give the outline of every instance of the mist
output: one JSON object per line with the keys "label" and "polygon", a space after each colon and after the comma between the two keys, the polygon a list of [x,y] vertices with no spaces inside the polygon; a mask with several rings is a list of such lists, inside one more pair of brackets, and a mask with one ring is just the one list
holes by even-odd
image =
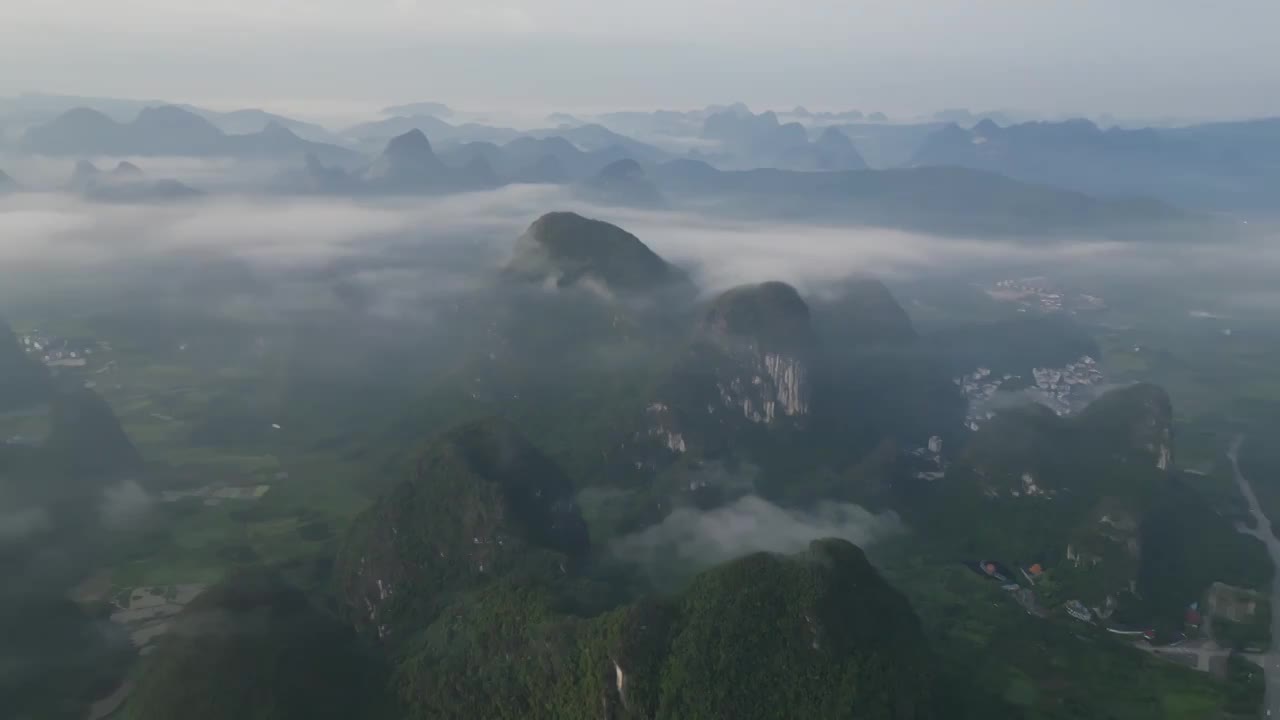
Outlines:
{"label": "mist", "polygon": [[783,508],[756,495],[747,495],[727,505],[706,511],[689,508],[676,509],[660,522],[636,533],[619,538],[610,547],[617,557],[642,565],[655,578],[668,578],[673,574],[686,576],[719,563],[754,552],[793,553],[803,551],[811,541],[830,537],[843,538],[863,548],[907,531],[895,513],[875,514],[852,503],[820,502],[809,510]]}
{"label": "mist", "polygon": [[686,212],[645,211],[588,205],[565,189],[547,186],[510,186],[500,190],[439,197],[366,201],[341,198],[220,196],[165,204],[127,205],[94,203],[69,195],[46,193],[18,194],[0,198],[0,275],[61,270],[70,272],[177,257],[239,259],[261,269],[281,271],[323,267],[345,258],[366,258],[405,249],[421,252],[460,246],[488,254],[492,264],[499,264],[516,236],[537,216],[552,209],[568,209],[620,225],[667,259],[692,270],[704,291],[711,292],[742,283],[777,279],[803,286],[817,286],[854,274],[904,278],[940,272],[959,274],[969,270],[1040,265],[1096,267],[1140,273],[1173,270],[1187,253],[1204,252],[1226,262],[1220,251],[1167,246],[1152,254],[1157,244],[1107,242],[1089,238],[1037,244],[976,238],[946,237],[879,228],[774,222],[740,222]]}

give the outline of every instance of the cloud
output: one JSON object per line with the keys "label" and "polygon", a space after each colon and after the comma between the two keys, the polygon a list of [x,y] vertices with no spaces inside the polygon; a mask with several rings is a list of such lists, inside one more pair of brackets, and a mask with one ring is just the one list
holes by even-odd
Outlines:
{"label": "cloud", "polygon": [[0,514],[0,542],[20,541],[33,534],[49,529],[51,525],[47,512],[42,508],[28,508]]}
{"label": "cloud", "polygon": [[102,502],[99,507],[99,515],[104,526],[111,529],[125,528],[134,524],[143,518],[153,505],[154,499],[135,481],[130,480],[108,487],[104,490]]}
{"label": "cloud", "polygon": [[618,557],[638,563],[656,572],[676,569],[697,570],[754,552],[794,553],[804,550],[812,540],[830,537],[841,538],[864,547],[884,538],[905,532],[905,527],[894,513],[875,514],[857,505],[823,501],[808,510],[786,509],[754,495],[747,495],[728,505],[706,512],[688,508],[678,508],[657,524],[613,542],[612,550]]}
{"label": "cloud", "polygon": [[1081,241],[1036,244],[974,238],[943,237],[872,227],[815,225],[798,222],[746,222],[688,212],[652,211],[595,206],[582,202],[563,187],[517,185],[491,191],[437,197],[365,198],[216,195],[178,203],[146,205],[99,204],[59,193],[29,193],[0,198],[0,292],[22,280],[30,285],[33,271],[66,271],[73,279],[106,279],[162,267],[171,259],[226,260],[247,264],[269,288],[298,273],[344,272],[350,284],[393,295],[379,313],[396,310],[430,287],[468,288],[490,276],[527,224],[546,211],[566,209],[619,224],[669,260],[689,269],[705,293],[712,293],[737,284],[776,279],[792,283],[808,294],[853,275],[899,279],[980,273],[986,276],[1033,267],[1103,273],[1111,277],[1173,277],[1195,266],[1201,276],[1237,274],[1247,250],[1253,276],[1280,265],[1280,257],[1262,244],[1235,252],[1184,245]]}

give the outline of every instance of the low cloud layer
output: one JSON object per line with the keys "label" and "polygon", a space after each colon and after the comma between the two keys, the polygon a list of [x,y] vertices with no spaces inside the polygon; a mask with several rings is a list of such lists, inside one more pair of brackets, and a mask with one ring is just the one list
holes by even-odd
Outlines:
{"label": "low cloud layer", "polygon": [[46,530],[50,528],[50,521],[46,512],[41,508],[29,508],[5,512],[0,509],[0,543],[20,541],[33,534]]}
{"label": "low cloud layer", "polygon": [[846,503],[822,502],[810,510],[786,509],[754,495],[748,495],[726,506],[705,512],[687,508],[676,509],[660,523],[615,541],[612,549],[618,557],[646,566],[655,574],[682,569],[694,571],[754,552],[794,553],[804,550],[812,540],[831,537],[841,538],[863,547],[885,538],[905,532],[905,527],[894,513],[875,514],[857,505]]}
{"label": "low cloud layer", "polygon": [[[59,193],[23,193],[0,198],[0,305],[21,285],[41,290],[52,275],[65,287],[88,279],[98,283],[117,276],[120,269],[138,271],[175,261],[231,261],[247,265],[267,286],[294,272],[323,272],[346,263],[344,273],[359,264],[365,273],[395,269],[399,281],[423,288],[487,280],[529,222],[548,211],[567,209],[621,225],[667,259],[689,269],[706,294],[737,284],[775,279],[791,282],[809,294],[853,274],[903,280],[970,273],[992,277],[1000,274],[1073,271],[1087,277],[1102,274],[1152,278],[1185,276],[1195,267],[1199,279],[1230,276],[1233,292],[1245,292],[1241,278],[1257,285],[1280,266],[1274,245],[1262,242],[1226,249],[1210,240],[1203,244],[1075,242],[1022,243],[975,238],[942,237],[878,228],[779,222],[746,222],[685,212],[649,211],[588,205],[560,186],[511,186],[493,191],[445,196],[396,199],[219,195],[166,204],[129,205],[95,203]],[[444,253],[454,260],[464,251],[470,259],[459,276],[459,264],[439,262]],[[448,265],[449,277],[436,277]]]}
{"label": "low cloud layer", "polygon": [[107,487],[104,491],[102,503],[99,507],[99,516],[105,528],[116,529],[131,527],[142,519],[154,504],[154,500],[140,484],[131,480]]}

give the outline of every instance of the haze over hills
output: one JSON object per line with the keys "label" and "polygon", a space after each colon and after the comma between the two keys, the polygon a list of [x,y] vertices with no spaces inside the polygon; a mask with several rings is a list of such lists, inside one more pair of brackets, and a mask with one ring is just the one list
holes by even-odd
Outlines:
{"label": "haze over hills", "polygon": [[770,111],[755,115],[743,106],[730,108],[711,114],[705,119],[701,134],[703,138],[718,141],[723,162],[732,168],[773,167],[790,170],[853,170],[866,168],[866,163],[848,138],[836,128],[827,128],[811,143],[808,129],[797,122],[780,123],[776,114]]}
{"label": "haze over hills", "polygon": [[0,194],[16,192],[21,189],[21,185],[13,178],[2,170],[0,170]]}
{"label": "haze over hills", "polygon": [[695,200],[716,211],[751,217],[804,218],[952,234],[1049,236],[1088,232],[1116,237],[1154,235],[1196,218],[1157,201],[1103,199],[1047,186],[1023,183],[992,173],[949,166],[877,171],[871,170],[832,173],[808,173],[771,169],[744,171],[720,171],[704,163],[683,160],[656,166],[652,174],[660,189],[669,196]]}
{"label": "haze over hills", "polygon": [[[0,327],[0,629],[18,641],[0,648],[0,705],[24,719],[563,718],[637,720],[776,718],[1220,720],[1257,716],[1272,662],[1267,512],[1280,512],[1267,451],[1239,452],[1280,432],[1273,239],[1220,212],[1232,187],[1265,205],[1271,122],[1128,131],[1071,123],[948,125],[934,118],[898,123],[871,112],[754,111],[739,103],[682,111],[529,113],[543,128],[426,102],[390,108],[339,133],[267,112],[148,106],[122,120],[103,110],[69,109],[35,127],[3,163],[44,190],[0,199],[0,305],[24,337]],[[1159,199],[1168,188],[1197,186],[1195,204]],[[952,109],[938,117],[968,123],[980,116]]]}
{"label": "haze over hills", "polygon": [[282,127],[301,138],[315,143],[339,144],[342,140],[337,134],[316,123],[308,122],[254,108],[236,110],[223,112],[210,110],[190,105],[180,105],[179,107],[202,117],[229,135],[253,134],[262,132],[274,126]]}
{"label": "haze over hills", "polygon": [[146,669],[136,690],[131,695],[126,715],[131,720],[147,720],[177,717],[214,720],[238,716],[251,707],[255,716],[273,720],[309,718],[389,717],[390,703],[383,698],[380,660],[361,647],[353,631],[314,606],[306,594],[272,571],[250,570],[233,576],[195,598],[173,621],[174,627],[146,660]]}
{"label": "haze over hills", "polygon": [[1102,129],[1086,119],[1052,123],[1029,123],[1001,127],[987,118],[968,130],[952,125],[940,130],[923,143],[911,161],[916,165],[957,165],[998,172],[1017,179],[1060,186],[1098,195],[1145,195],[1184,205],[1249,208],[1271,206],[1277,200],[1273,190],[1280,164],[1270,148],[1280,137],[1280,127],[1274,122],[1242,123],[1173,129]]}
{"label": "haze over hills", "polygon": [[122,123],[94,110],[83,108],[69,110],[48,123],[28,129],[22,145],[31,152],[46,155],[79,155],[138,156],[161,155],[188,156],[264,157],[289,158],[311,153],[330,163],[346,166],[359,161],[359,154],[345,148],[303,140],[280,124],[270,123],[257,133],[227,134],[199,115],[175,106],[146,107],[130,122]]}
{"label": "haze over hills", "polygon": [[94,201],[119,202],[139,202],[177,200],[199,196],[201,192],[178,181],[170,179],[149,180],[139,166],[127,161],[120,161],[111,171],[103,172],[88,160],[79,160],[66,187],[70,190]]}
{"label": "haze over hills", "polygon": [[643,167],[635,161],[629,158],[614,162],[603,168],[596,175],[581,182],[576,187],[579,195],[591,202],[602,205],[639,208],[644,209],[658,209],[669,206],[668,202],[656,185],[649,179]]}
{"label": "haze over hills", "polygon": [[685,274],[655,254],[635,236],[612,224],[586,218],[571,212],[553,212],[536,219],[516,242],[514,253],[504,270],[510,276],[558,287],[595,283],[607,291],[626,293],[650,293],[667,291],[690,283]]}
{"label": "haze over hills", "polygon": [[0,411],[10,410],[47,400],[51,391],[51,383],[44,368],[27,356],[12,329],[4,320],[0,318]]}
{"label": "haze over hills", "polygon": [[561,470],[510,426],[497,421],[465,425],[432,442],[419,456],[413,476],[402,481],[374,507],[358,518],[338,561],[338,574],[347,608],[355,623],[380,639],[406,643],[414,628],[430,623],[457,594],[483,584],[488,578],[513,575],[554,578],[587,551],[587,529],[573,503],[570,483]]}

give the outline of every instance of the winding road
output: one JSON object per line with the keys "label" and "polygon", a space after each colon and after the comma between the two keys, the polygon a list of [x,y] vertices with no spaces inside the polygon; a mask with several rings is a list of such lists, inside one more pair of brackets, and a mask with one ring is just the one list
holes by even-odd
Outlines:
{"label": "winding road", "polygon": [[1239,450],[1244,441],[1244,436],[1236,436],[1228,452],[1236,482],[1256,522],[1256,527],[1252,529],[1241,527],[1240,531],[1253,536],[1263,542],[1276,569],[1271,589],[1272,621],[1272,643],[1266,654],[1259,657],[1265,670],[1266,688],[1264,707],[1264,717],[1280,718],[1280,633],[1277,633],[1276,623],[1280,616],[1280,540],[1274,535],[1271,522],[1262,511],[1260,505],[1251,485],[1240,470],[1238,462]]}

